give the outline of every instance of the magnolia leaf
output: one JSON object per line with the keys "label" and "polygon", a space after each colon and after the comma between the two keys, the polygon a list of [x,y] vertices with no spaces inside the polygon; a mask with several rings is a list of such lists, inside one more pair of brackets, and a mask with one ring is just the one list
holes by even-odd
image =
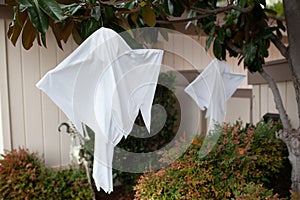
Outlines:
{"label": "magnolia leaf", "polygon": [[73,3],[74,4],[64,5],[60,5],[61,8],[64,14],[73,16],[73,14],[74,16],[76,12],[82,8],[82,5],[81,4]]}
{"label": "magnolia leaf", "polygon": [[245,56],[244,61],[247,66],[253,65],[252,64],[254,61],[256,57],[257,49],[256,50],[256,46],[252,41],[250,42],[246,45],[245,52]]}
{"label": "magnolia leaf", "polygon": [[16,2],[17,2],[21,5],[27,7],[32,7],[32,4],[30,0],[16,0]]}
{"label": "magnolia leaf", "polygon": [[108,20],[112,18],[114,18],[115,14],[115,13],[112,6],[104,6],[105,18],[109,19]]}
{"label": "magnolia leaf", "polygon": [[72,33],[73,28],[74,24],[74,22],[72,21],[70,21],[66,23],[64,27],[61,31],[61,36],[62,40],[66,43],[69,37]]}
{"label": "magnolia leaf", "polygon": [[154,26],[155,26],[156,22],[156,18],[155,11],[150,7],[149,6],[145,6],[142,10],[142,16],[143,20],[145,23],[146,24],[151,27]]}
{"label": "magnolia leaf", "polygon": [[184,14],[185,9],[183,5],[183,2],[182,1],[174,0],[170,0],[171,4],[172,2],[173,7],[173,11],[172,15],[176,17],[178,17],[182,16],[183,12]]}
{"label": "magnolia leaf", "polygon": [[19,4],[14,0],[7,0],[3,1],[6,2],[4,3],[10,6],[16,6]]}
{"label": "magnolia leaf", "polygon": [[213,47],[213,52],[216,58],[220,59],[221,60],[225,59],[226,55],[225,47],[221,44],[224,43],[217,38],[219,37],[217,37],[214,42]]}
{"label": "magnolia leaf", "polygon": [[112,19],[112,22],[119,26],[123,29],[125,30],[129,30],[131,29],[130,25],[129,25],[127,20],[122,18],[114,18],[116,19]]}
{"label": "magnolia leaf", "polygon": [[76,43],[76,44],[80,45],[83,41],[83,40],[80,35],[76,27],[77,26],[73,26],[72,34],[73,38]]}
{"label": "magnolia leaf", "polygon": [[87,38],[95,31],[101,27],[100,23],[93,18],[89,18],[91,19],[86,20],[81,23],[81,29],[80,34],[81,38],[85,40]]}
{"label": "magnolia leaf", "polygon": [[136,25],[138,17],[138,13],[136,11],[135,13],[131,13],[130,16],[130,18]]}
{"label": "magnolia leaf", "polygon": [[218,36],[218,40],[223,44],[225,39],[225,33],[224,29],[220,28],[219,28],[217,32]]}
{"label": "magnolia leaf", "polygon": [[168,6],[168,10],[171,15],[174,13],[174,7],[172,2],[170,1],[172,0],[168,0],[167,2]]}
{"label": "magnolia leaf", "polygon": [[208,40],[207,38],[206,43],[205,50],[208,51],[209,47],[210,49],[211,44],[214,39],[214,36],[213,35],[209,35]]}
{"label": "magnolia leaf", "polygon": [[16,15],[16,23],[9,27],[8,36],[13,44],[14,45],[15,45],[20,35],[23,28],[25,22],[28,18],[28,16],[26,12],[17,12]]}
{"label": "magnolia leaf", "polygon": [[41,36],[42,42],[45,48],[46,46],[47,48],[46,39],[46,34],[45,33],[41,33]]}
{"label": "magnolia leaf", "polygon": [[29,20],[27,20],[22,33],[22,41],[23,47],[27,50],[29,50],[33,45],[33,43],[36,37],[36,32],[34,27],[31,21]]}
{"label": "magnolia leaf", "polygon": [[40,32],[41,32],[45,33],[47,30],[49,25],[49,21],[48,17],[44,14],[44,12],[40,10],[40,9],[35,6],[36,7],[32,7],[28,8],[28,14],[31,21],[34,27]]}
{"label": "magnolia leaf", "polygon": [[95,5],[96,4],[96,0],[87,0],[93,5]]}
{"label": "magnolia leaf", "polygon": [[101,13],[100,6],[96,6],[92,8],[91,11],[90,16],[94,18],[98,21],[99,21],[101,17]]}
{"label": "magnolia leaf", "polygon": [[76,0],[55,0],[60,4],[71,4],[75,2],[79,2]]}
{"label": "magnolia leaf", "polygon": [[63,50],[61,42],[62,38],[61,35],[61,31],[58,23],[54,23],[54,21],[52,20],[50,20],[50,26],[55,37],[57,44],[61,50],[62,48]]}
{"label": "magnolia leaf", "polygon": [[59,5],[55,0],[37,0],[38,4],[43,11],[49,16],[54,19],[58,21],[61,21],[65,19],[65,18],[62,14],[62,10]]}

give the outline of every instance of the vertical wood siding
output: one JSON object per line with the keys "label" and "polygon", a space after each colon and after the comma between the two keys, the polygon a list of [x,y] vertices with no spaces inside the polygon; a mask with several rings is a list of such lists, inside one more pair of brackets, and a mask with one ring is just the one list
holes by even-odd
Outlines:
{"label": "vertical wood siding", "polygon": [[6,20],[0,19],[0,20],[0,153],[3,153],[4,148],[5,149],[10,149],[11,147],[10,132],[10,123],[9,118],[10,120],[9,109],[8,89],[7,70],[7,64],[6,43],[5,21]]}
{"label": "vertical wood siding", "polygon": [[18,148],[19,146],[27,148],[31,151],[35,151],[44,156],[45,161],[47,165],[56,166],[66,165],[69,161],[69,154],[70,140],[69,136],[64,133],[58,133],[57,127],[62,122],[67,120],[65,117],[48,97],[38,90],[35,85],[46,72],[53,68],[74,50],[75,44],[71,41],[64,45],[64,51],[59,50],[51,33],[47,35],[47,48],[41,47],[36,44],[28,51],[23,49],[19,40],[15,46],[6,38],[8,80],[9,89],[8,93],[10,116],[11,138],[11,144],[12,148]]}
{"label": "vertical wood siding", "polygon": [[[261,120],[262,116],[267,113],[278,113],[274,102],[273,95],[270,89],[267,84],[263,84],[261,85],[254,85],[253,88],[253,122],[255,123]],[[290,118],[293,127],[296,128],[300,125],[299,124],[297,116],[297,109],[295,92],[292,81],[284,81],[286,82],[281,82],[277,83],[282,99],[284,105]]]}

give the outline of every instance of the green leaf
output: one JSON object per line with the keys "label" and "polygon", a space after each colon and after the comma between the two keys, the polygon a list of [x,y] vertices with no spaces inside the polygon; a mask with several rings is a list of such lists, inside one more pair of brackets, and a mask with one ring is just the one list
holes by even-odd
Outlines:
{"label": "green leaf", "polygon": [[89,0],[89,2],[93,5],[95,5],[96,4],[96,0]]}
{"label": "green leaf", "polygon": [[245,57],[244,59],[245,63],[247,66],[252,65],[252,64],[254,61],[256,57],[256,51],[257,53],[256,44],[255,46],[254,42],[250,41],[252,42],[250,42],[246,45],[245,52]]}
{"label": "green leaf", "polygon": [[81,4],[73,3],[74,4],[64,5],[60,5],[60,6],[62,10],[65,14],[73,16],[73,14],[74,16],[76,12],[82,8],[82,5]]}
{"label": "green leaf", "polygon": [[40,9],[37,1],[35,0],[35,6],[33,7],[29,7],[28,10],[28,14],[31,21],[33,25],[39,32],[44,33],[48,30],[49,24],[49,19],[45,13]]}
{"label": "green leaf", "polygon": [[226,31],[226,35],[227,37],[231,37],[232,35],[231,29],[229,28],[227,28]]}
{"label": "green leaf", "polygon": [[170,0],[172,3],[174,10],[172,15],[176,17],[178,17],[182,16],[182,15],[185,10],[185,9],[182,4],[182,1],[174,0]]}
{"label": "green leaf", "polygon": [[207,38],[206,43],[205,50],[208,51],[209,47],[210,49],[211,44],[214,39],[214,36],[213,35],[209,35],[208,40]]}
{"label": "green leaf", "polygon": [[108,20],[114,17],[115,15],[115,13],[112,6],[104,6],[105,18],[109,19]]}
{"label": "green leaf", "polygon": [[216,38],[213,45],[213,52],[216,58],[221,59],[222,57],[222,45],[219,39],[217,38]]}
{"label": "green leaf", "polygon": [[238,6],[243,8],[244,7],[246,6],[247,2],[247,0],[242,0],[238,1]]}
{"label": "green leaf", "polygon": [[29,0],[16,0],[16,2],[17,2],[21,5],[27,7],[31,7],[32,5],[31,1]]}
{"label": "green leaf", "polygon": [[34,27],[30,20],[27,20],[27,21],[24,27],[22,34],[22,42],[23,46],[26,50],[30,49],[33,45],[33,41],[35,40],[36,36],[36,32]]}
{"label": "green leaf", "polygon": [[225,39],[225,32],[223,28],[219,28],[217,32],[218,36],[218,40],[223,44]]}
{"label": "green leaf", "polygon": [[169,14],[173,15],[174,11],[174,7],[172,2],[170,1],[172,0],[165,1],[167,2],[167,3]]}
{"label": "green leaf", "polygon": [[89,37],[92,33],[101,27],[100,23],[93,18],[90,18],[90,19],[83,21],[81,25],[81,30],[80,34],[81,38],[85,39],[84,40]]}
{"label": "green leaf", "polygon": [[92,8],[91,11],[91,15],[90,13],[91,17],[92,17],[96,19],[98,21],[99,21],[101,17],[101,13],[100,6],[96,6]]}
{"label": "green leaf", "polygon": [[38,4],[43,11],[49,16],[54,19],[58,21],[61,21],[65,19],[65,18],[62,14],[62,10],[59,5],[55,0],[37,0]]}
{"label": "green leaf", "polygon": [[142,16],[143,20],[145,23],[146,24],[151,27],[154,26],[155,26],[156,22],[156,17],[155,12],[151,7],[147,6],[143,8],[142,11]]}
{"label": "green leaf", "polygon": [[19,6],[20,12],[24,12],[28,7],[32,7],[33,5],[31,4],[33,3],[28,0],[16,0],[19,4]]}

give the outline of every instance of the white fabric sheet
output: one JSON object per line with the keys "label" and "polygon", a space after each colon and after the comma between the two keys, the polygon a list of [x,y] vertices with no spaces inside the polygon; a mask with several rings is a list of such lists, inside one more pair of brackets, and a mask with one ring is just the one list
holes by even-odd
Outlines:
{"label": "white fabric sheet", "polygon": [[208,134],[213,134],[214,129],[216,125],[221,125],[225,116],[226,112],[226,102],[233,94],[246,76],[242,74],[232,73],[230,68],[225,61],[221,61],[217,59],[213,59],[210,63],[203,71],[190,85],[185,88],[185,92],[190,95],[200,108],[202,110],[207,109],[206,114],[206,118],[210,117],[210,121],[208,130]]}
{"label": "white fabric sheet", "polygon": [[140,109],[146,126],[150,133],[151,109],[163,54],[163,50],[147,49],[132,50],[126,43],[117,33],[110,29],[104,28],[100,28],[87,39],[71,54],[54,69],[50,71],[37,83],[37,87],[47,94],[53,101],[66,115],[80,133],[84,136],[82,124],[89,126],[95,133],[94,159],[93,168],[93,175],[98,191],[101,187],[105,192],[109,193],[113,190],[112,163],[114,146],[118,144],[122,137],[128,135],[132,129],[135,120]]}

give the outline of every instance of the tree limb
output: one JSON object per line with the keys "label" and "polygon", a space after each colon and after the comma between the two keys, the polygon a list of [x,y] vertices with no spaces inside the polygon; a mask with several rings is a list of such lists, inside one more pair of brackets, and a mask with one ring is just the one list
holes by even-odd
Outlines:
{"label": "tree limb", "polygon": [[156,23],[161,24],[168,24],[179,23],[183,23],[196,20],[204,18],[209,16],[212,14],[206,14],[202,15],[199,15],[194,17],[188,18],[173,19],[171,20],[156,20]]}
{"label": "tree limb", "polygon": [[281,54],[281,55],[287,59],[288,59],[288,48],[277,38],[273,38],[275,39],[271,39],[272,43],[274,44]]}
{"label": "tree limb", "polygon": [[200,8],[195,7],[191,7],[190,9],[198,13],[214,15],[231,10],[236,10],[242,13],[247,13],[252,11],[253,7],[254,6],[250,6],[243,8],[239,7],[231,4],[232,5],[228,5],[224,7],[221,7],[211,10]]}
{"label": "tree limb", "polygon": [[279,112],[280,117],[282,121],[283,126],[286,131],[289,132],[292,130],[292,127],[287,115],[286,111],[283,105],[282,99],[278,88],[276,83],[274,80],[267,72],[263,71],[259,73],[262,75],[262,76],[268,83],[272,91],[274,97],[274,101],[276,105],[276,107]]}
{"label": "tree limb", "polygon": [[231,10],[235,10],[239,11],[243,13],[251,12],[253,8],[253,6],[249,6],[245,8],[241,8],[234,5],[229,5],[225,7],[222,7],[211,10],[204,9],[200,8],[192,7],[190,8],[191,10],[201,14],[197,16],[189,18],[184,18],[168,20],[157,20],[157,23],[160,24],[167,24],[178,23],[182,23],[196,20],[204,18],[209,16],[214,15]]}
{"label": "tree limb", "polygon": [[231,42],[230,41],[226,41],[226,44],[229,48],[237,53],[242,54],[243,53],[242,49],[236,46]]}

